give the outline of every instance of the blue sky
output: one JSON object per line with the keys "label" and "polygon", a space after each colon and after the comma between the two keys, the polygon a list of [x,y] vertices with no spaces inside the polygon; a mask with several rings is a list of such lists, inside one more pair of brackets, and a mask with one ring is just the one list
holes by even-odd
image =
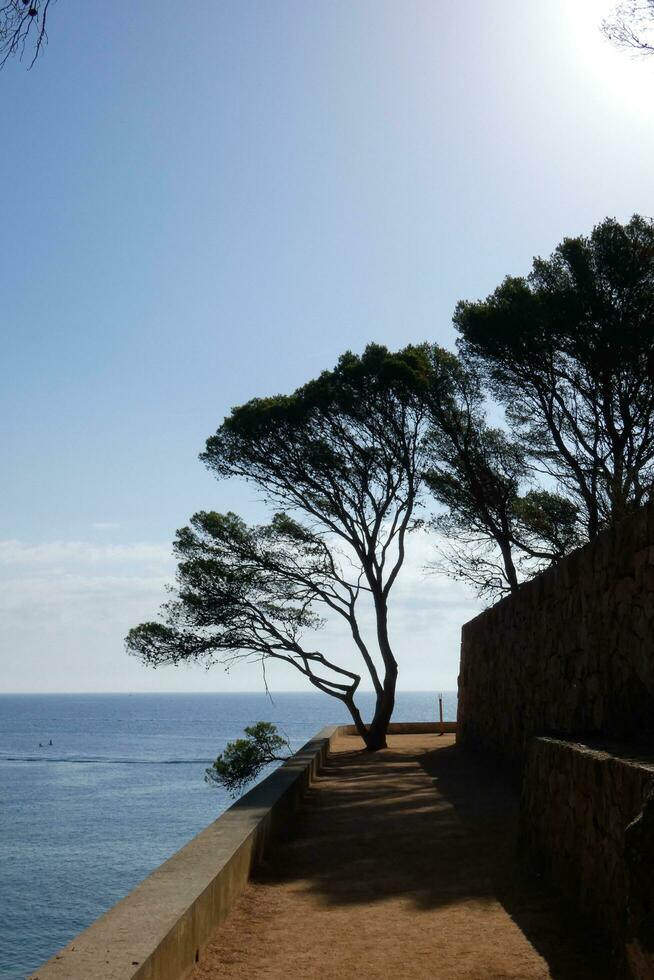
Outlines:
{"label": "blue sky", "polygon": [[[171,690],[259,688],[257,672],[239,668],[228,678],[195,670],[147,672],[123,652],[122,639],[128,627],[155,612],[173,568],[169,555],[171,535],[198,508],[257,513],[251,492],[235,484],[219,485],[204,470],[196,456],[231,406],[257,395],[290,390],[333,363],[342,351],[375,340],[395,347],[428,338],[453,346],[452,312],[457,299],[483,297],[508,273],[526,273],[534,254],[548,254],[564,235],[586,232],[606,215],[653,214],[654,61],[635,61],[604,43],[597,26],[611,3],[589,0],[525,3],[514,0],[226,0],[186,8],[167,0],[107,3],[58,0],[51,13],[50,46],[31,72],[14,61],[0,74],[1,297],[2,301],[0,528],[0,688],[7,690]],[[396,624],[403,688],[455,686],[459,625],[479,608],[463,588],[421,573],[430,546],[420,541],[396,606]],[[295,683],[281,673],[272,680],[279,689]]]}

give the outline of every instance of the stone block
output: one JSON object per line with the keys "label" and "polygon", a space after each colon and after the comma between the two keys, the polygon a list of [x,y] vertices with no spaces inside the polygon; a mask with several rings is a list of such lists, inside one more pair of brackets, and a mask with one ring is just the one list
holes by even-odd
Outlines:
{"label": "stone block", "polygon": [[630,737],[634,731],[654,730],[654,503],[648,505],[570,556],[472,620],[463,628],[459,693],[459,742],[493,755],[519,778],[527,740],[536,735],[563,733],[571,737],[599,731],[618,737]]}

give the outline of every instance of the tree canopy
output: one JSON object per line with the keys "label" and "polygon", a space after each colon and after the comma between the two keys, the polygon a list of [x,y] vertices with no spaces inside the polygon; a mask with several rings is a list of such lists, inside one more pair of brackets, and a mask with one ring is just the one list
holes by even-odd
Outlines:
{"label": "tree canopy", "polygon": [[535,259],[528,277],[508,277],[484,302],[459,302],[453,321],[461,334],[458,346],[464,361],[480,374],[494,399],[504,408],[512,439],[521,447],[533,473],[549,478],[577,509],[580,534],[588,539],[648,498],[654,477],[654,222],[635,215],[625,226],[610,218],[595,227],[590,237],[566,238],[548,259]]}
{"label": "tree canopy", "polygon": [[[290,394],[254,399],[234,409],[208,441],[201,459],[218,478],[237,477],[251,484],[269,508],[269,519],[254,525],[233,512],[199,511],[177,534],[174,547],[178,563],[177,587],[160,620],[138,625],[127,637],[128,648],[152,666],[189,661],[227,665],[244,658],[265,665],[280,661],[298,671],[312,686],[344,703],[369,750],[382,748],[394,706],[398,664],[389,624],[390,594],[403,566],[409,533],[424,524],[425,488],[440,507],[427,523],[439,532],[441,567],[472,584],[480,595],[492,597],[510,590],[649,499],[654,479],[654,222],[636,215],[625,226],[606,218],[588,237],[566,238],[548,259],[536,258],[527,277],[508,277],[486,300],[457,304],[458,356],[430,343],[394,351],[370,344],[361,355],[344,353],[335,367]],[[355,659],[329,656],[318,632],[334,617],[348,625]],[[259,752],[255,737],[216,773],[222,779]],[[365,676],[376,695],[373,718],[362,718],[356,695]]]}
{"label": "tree canopy", "polygon": [[439,532],[441,562],[436,564],[453,576],[468,581],[481,596],[494,596],[508,589],[515,590],[524,578],[558,559],[577,542],[575,505],[558,494],[529,486],[530,472],[523,448],[502,429],[488,426],[483,382],[477,371],[449,356],[447,384],[439,384],[437,390],[427,386],[423,395],[430,425],[426,440],[427,469],[425,475],[426,483],[443,510],[432,520],[432,527]]}
{"label": "tree canopy", "polygon": [[[432,368],[424,348],[408,347],[396,353],[371,344],[360,357],[347,352],[335,367],[290,395],[254,400],[232,411],[206,446],[202,459],[219,478],[238,476],[253,484],[276,511],[270,523],[251,527],[235,514],[198,513],[177,535],[174,549],[179,560],[177,596],[164,608],[164,622],[149,622],[129,632],[128,647],[151,665],[191,660],[228,663],[240,658],[281,661],[294,667],[316,688],[343,701],[370,749],[382,747],[394,704],[398,667],[389,636],[388,609],[389,595],[404,562],[407,535],[417,524],[415,513],[422,476],[423,403],[415,394]],[[322,626],[328,612],[347,622],[357,653],[377,695],[374,717],[366,726],[354,700],[362,675],[334,661],[304,637]],[[365,637],[359,620],[363,602],[374,614],[374,638]]]}

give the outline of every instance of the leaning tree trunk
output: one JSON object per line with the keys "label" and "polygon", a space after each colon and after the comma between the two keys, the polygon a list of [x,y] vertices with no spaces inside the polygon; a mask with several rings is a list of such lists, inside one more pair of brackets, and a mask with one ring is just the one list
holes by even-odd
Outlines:
{"label": "leaning tree trunk", "polygon": [[375,597],[377,637],[385,668],[382,688],[377,695],[375,712],[372,721],[368,727],[365,739],[367,751],[376,751],[386,747],[386,736],[394,708],[396,687],[398,672],[398,667],[391,648],[388,633],[386,600],[383,595],[379,594]]}
{"label": "leaning tree trunk", "polygon": [[386,598],[379,589],[375,598],[378,643],[384,664],[384,677],[381,686],[375,676],[376,703],[374,715],[370,724],[366,725],[354,701],[353,691],[343,700],[351,715],[357,732],[365,744],[367,751],[376,751],[387,747],[386,736],[394,708],[398,669],[388,638]]}
{"label": "leaning tree trunk", "polygon": [[352,697],[346,698],[344,702],[352,717],[356,730],[365,744],[367,751],[376,751],[386,747],[386,735],[394,707],[397,676],[397,665],[394,664],[386,673],[383,685],[377,694],[374,716],[370,724],[366,725]]}
{"label": "leaning tree trunk", "polygon": [[386,736],[394,708],[397,677],[397,667],[394,669],[386,672],[382,691],[377,696],[375,712],[372,721],[368,727],[365,739],[367,751],[376,751],[387,747]]}

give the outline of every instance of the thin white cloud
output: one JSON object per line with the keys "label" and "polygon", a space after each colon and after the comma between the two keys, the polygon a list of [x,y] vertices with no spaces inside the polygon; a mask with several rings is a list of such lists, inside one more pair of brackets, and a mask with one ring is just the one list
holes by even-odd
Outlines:
{"label": "thin white cloud", "polygon": [[120,576],[114,575],[88,576],[65,574],[51,577],[33,576],[3,582],[0,592],[0,614],[27,613],[31,610],[30,616],[32,620],[40,614],[58,612],[66,615],[69,611],[91,606],[97,610],[104,602],[115,611],[121,604],[145,597],[156,602],[166,600],[166,586],[171,580],[171,576]]}
{"label": "thin white cloud", "polygon": [[124,544],[98,544],[91,542],[75,540],[67,541],[60,540],[30,544],[17,540],[0,540],[0,566],[16,567],[49,565],[92,564],[96,565],[122,563],[136,564],[149,563],[171,563],[171,550],[170,545],[144,543]]}
{"label": "thin white cloud", "polygon": [[55,541],[35,543],[4,539],[0,544],[0,690],[97,690],[157,688],[157,680],[124,652],[124,637],[130,628],[157,615],[160,604],[167,599],[166,585],[174,579],[175,564],[168,543],[101,544],[85,541]]}
{"label": "thin white cloud", "polygon": [[[201,668],[149,670],[124,652],[124,636],[133,625],[156,617],[161,604],[169,598],[165,585],[174,582],[175,564],[168,543],[99,544],[86,541],[58,541],[31,543],[15,540],[0,540],[0,690],[125,690],[204,689],[224,686],[228,681],[218,668],[208,677]],[[433,550],[433,541],[424,533],[410,536],[406,562],[391,594],[389,616],[393,645],[400,664],[400,683],[403,688],[453,688],[458,668],[460,626],[479,612],[480,605],[463,585],[424,570]],[[312,641],[342,664],[360,670],[362,666],[348,631],[336,616]],[[254,665],[238,664],[230,673],[229,682],[234,689],[261,689],[260,671]],[[306,687],[291,669],[271,665],[269,678],[277,690]],[[374,650],[374,622],[371,609],[361,609],[361,625]]]}

